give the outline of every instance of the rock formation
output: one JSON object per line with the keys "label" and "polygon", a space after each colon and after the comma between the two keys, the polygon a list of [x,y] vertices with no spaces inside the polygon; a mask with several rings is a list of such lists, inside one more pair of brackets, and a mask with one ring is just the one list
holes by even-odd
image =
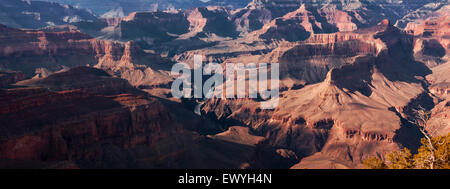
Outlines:
{"label": "rock formation", "polygon": [[[97,166],[102,167],[101,161],[102,157],[107,158],[108,149],[112,150],[133,148],[139,145],[150,145],[161,138],[179,132],[182,128],[182,124],[174,119],[174,115],[168,112],[164,104],[154,98],[138,93],[124,80],[113,78],[103,71],[85,67],[80,67],[42,79],[20,83],[19,85],[30,87],[7,90],[2,90],[2,115],[0,119],[2,123],[2,133],[0,149],[2,153],[0,159],[5,160],[43,161],[47,162],[58,161],[86,161],[94,164],[86,166]],[[106,149],[101,147],[106,144],[112,146]],[[96,162],[89,162],[93,158],[98,158]],[[111,162],[115,159],[120,157],[112,157]]]}
{"label": "rock formation", "polygon": [[1,88],[6,87],[11,84],[13,84],[19,81],[25,80],[26,79],[26,75],[24,73],[20,72],[13,71],[9,71],[5,70],[7,71],[0,71],[0,86]]}
{"label": "rock formation", "polygon": [[[111,77],[104,71],[86,67],[78,67],[65,72],[58,73],[42,79],[34,79],[18,83],[16,89],[0,90],[0,97],[1,101],[0,116],[1,133],[0,140],[0,167],[57,168],[211,168],[238,168],[251,162],[255,148],[246,144],[235,143],[234,140],[212,139],[198,134],[217,133],[220,129],[220,125],[204,119],[185,109],[181,105],[149,96],[145,93],[134,88],[123,79]],[[235,156],[228,156],[231,152]]]}
{"label": "rock formation", "polygon": [[[31,23],[33,27],[48,27],[37,29],[16,29],[0,24],[0,167],[51,168],[362,168],[361,162],[368,157],[376,156],[383,157],[388,152],[406,147],[414,152],[418,149],[422,135],[410,121],[414,118],[414,110],[421,107],[431,111],[431,118],[425,129],[433,136],[447,134],[450,130],[449,28],[448,1],[353,0],[349,1],[331,0],[253,0],[247,6],[236,9],[224,6],[237,3],[233,1],[228,4],[214,0],[200,5],[220,5],[176,10],[154,1],[151,7],[122,6],[106,7],[95,12],[112,12],[99,19],[71,22],[70,18],[56,25]],[[260,109],[261,98],[174,99],[169,91],[175,77],[170,74],[172,63],[181,62],[192,65],[194,55],[203,55],[205,63],[212,62],[221,64],[225,68],[226,63],[280,63],[280,91],[279,106],[273,110]],[[149,8],[153,10],[148,12],[136,11]],[[73,10],[69,5],[63,10]]]}
{"label": "rock formation", "polygon": [[[349,1],[327,0],[316,1],[308,0],[276,0],[272,1],[256,0],[252,0],[247,7],[240,9],[235,13],[236,21],[242,31],[250,32],[261,28],[275,18],[281,17],[299,8],[300,4],[306,4],[308,9],[312,12],[316,20],[333,26],[340,31],[350,31],[359,28],[369,27],[374,25],[384,19],[395,21],[405,15],[433,1],[410,1],[406,2],[392,1],[363,1],[355,0]],[[447,2],[441,1],[445,4]]]}
{"label": "rock formation", "polygon": [[448,54],[450,53],[450,41],[447,36],[450,36],[449,30],[450,18],[450,14],[449,12],[450,6],[446,5],[422,19],[418,19],[408,24],[405,29],[408,32],[416,36],[416,39],[414,51],[416,59],[425,62],[428,66],[432,67],[448,62],[449,60]]}
{"label": "rock formation", "polygon": [[[0,68],[5,69],[24,72],[29,78],[37,75],[41,78],[43,71],[52,73],[69,68],[86,65],[98,67],[116,74],[121,77],[126,79],[135,86],[142,86],[146,87],[167,85],[172,79],[168,74],[171,62],[157,55],[145,52],[134,42],[121,43],[95,39],[87,35],[75,30],[67,31],[47,32],[38,30],[26,30],[14,29],[4,26],[0,26],[0,43],[5,45],[0,50]],[[154,75],[158,75],[157,79],[151,79]]]}
{"label": "rock formation", "polygon": [[[302,57],[317,56],[333,56],[334,46],[336,50],[344,50],[339,55],[346,57],[353,57],[346,63],[330,68],[323,82],[305,86],[304,88],[285,91],[281,95],[279,107],[273,111],[262,111],[258,109],[259,102],[250,100],[220,100],[214,99],[207,102],[203,108],[204,113],[230,124],[243,124],[252,127],[258,134],[266,137],[266,142],[275,147],[293,150],[300,157],[306,157],[294,168],[353,168],[358,167],[364,159],[377,154],[381,155],[396,149],[401,146],[417,149],[420,134],[418,130],[406,125],[405,119],[409,118],[410,110],[417,107],[417,102],[433,107],[433,100],[423,87],[424,80],[418,80],[417,76],[423,77],[432,72],[423,64],[415,61],[413,55],[413,37],[392,26],[387,19],[373,28],[358,30],[353,34],[340,33],[334,34],[334,38],[327,36],[323,39],[333,39],[326,42],[314,37],[307,39],[329,48],[307,48],[295,47],[284,54],[296,53],[290,56],[299,58],[289,64],[293,65],[301,63]],[[338,47],[339,39],[348,39],[351,34],[355,40],[344,41],[346,45]],[[357,41],[359,37],[363,38],[365,42]],[[311,72],[313,68],[308,68],[304,70]]]}
{"label": "rock formation", "polygon": [[450,132],[450,79],[448,74],[450,70],[450,65],[448,61],[447,63],[437,66],[432,69],[433,74],[427,76],[427,80],[432,84],[429,87],[431,93],[435,95],[438,99],[438,104],[433,108],[431,118],[428,130],[433,136],[441,135]]}
{"label": "rock formation", "polygon": [[75,8],[71,6],[67,5],[61,5],[56,3],[52,3],[40,1],[33,1],[9,0],[2,0],[0,3],[0,24],[6,25],[11,27],[20,28],[39,28],[49,26],[65,24],[78,22],[83,21],[92,21],[97,19],[94,15],[85,10]]}
{"label": "rock formation", "polygon": [[98,15],[103,15],[114,10],[121,10],[125,15],[129,14],[133,12],[152,11],[158,10],[163,11],[177,9],[187,9],[199,7],[214,6],[220,6],[232,8],[240,8],[245,6],[251,0],[211,0],[207,1],[195,0],[141,0],[136,1],[118,0],[97,0],[93,1],[87,0],[46,0],[49,1],[56,2],[65,4],[69,4],[74,6],[77,5],[83,8],[91,10]]}

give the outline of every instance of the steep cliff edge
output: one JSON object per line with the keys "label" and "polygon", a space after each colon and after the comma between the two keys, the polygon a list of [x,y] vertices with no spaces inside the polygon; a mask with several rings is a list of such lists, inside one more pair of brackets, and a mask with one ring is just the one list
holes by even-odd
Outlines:
{"label": "steep cliff edge", "polygon": [[449,62],[450,46],[450,34],[449,30],[450,26],[450,5],[447,5],[434,12],[430,16],[425,19],[419,19],[414,22],[409,23],[404,30],[416,36],[416,39],[414,51],[416,59],[425,62],[429,67],[433,67],[444,63]]}
{"label": "steep cliff edge", "polygon": [[0,68],[6,70],[19,71],[24,73],[28,78],[35,77],[44,77],[51,73],[79,66],[94,66],[108,71],[118,76],[128,80],[132,85],[146,87],[165,86],[174,79],[169,76],[170,67],[172,63],[158,55],[146,52],[140,48],[137,44],[132,41],[124,43],[95,39],[76,30],[49,31],[12,29],[5,26],[0,26],[0,43],[2,46],[0,49]]}
{"label": "steep cliff edge", "polygon": [[429,86],[430,92],[436,96],[439,100],[437,105],[432,109],[432,114],[431,118],[430,123],[427,128],[431,135],[435,136],[444,134],[450,132],[450,78],[449,74],[450,68],[450,63],[447,63],[437,66],[432,69],[433,73],[427,76],[427,80],[432,84]]}
{"label": "steep cliff edge", "polygon": [[[307,8],[318,22],[321,23],[322,29],[332,29],[336,31],[351,31],[360,28],[365,28],[370,27],[385,19],[395,21],[412,12],[428,4],[438,3],[431,0],[420,1],[418,0],[399,2],[394,2],[385,0],[373,1],[366,1],[354,0],[350,1],[328,0],[319,1],[311,0],[274,0],[270,1],[254,0],[244,8],[236,10],[234,14],[235,22],[241,32],[248,33],[260,29],[274,19],[282,17],[287,14],[296,10],[303,4],[307,5]],[[449,3],[444,0],[438,1],[443,4]]]}
{"label": "steep cliff edge", "polygon": [[[385,20],[374,27],[355,31],[354,33],[339,33],[331,35],[315,35],[297,47],[292,48],[292,57],[298,57],[297,61],[291,61],[290,65],[301,64],[301,57],[316,56],[332,57],[335,55],[353,57],[348,62],[334,67],[325,72],[324,81],[316,84],[308,85],[301,89],[293,89],[285,91],[280,94],[280,105],[274,111],[258,109],[259,102],[247,99],[210,100],[203,108],[204,113],[230,124],[242,124],[250,126],[260,135],[265,136],[267,145],[293,150],[303,160],[293,168],[352,168],[359,167],[364,159],[377,154],[383,155],[402,146],[415,149],[419,146],[420,132],[404,122],[411,110],[419,104],[429,107],[434,107],[433,99],[424,87],[425,82],[423,78],[432,72],[423,63],[415,61],[413,56],[414,38],[391,25],[389,21]],[[314,40],[317,48],[313,48]],[[336,53],[341,50],[346,53]],[[352,38],[356,40],[344,41]],[[358,41],[359,37],[365,41]]]}
{"label": "steep cliff edge", "polygon": [[1,154],[0,159],[6,161],[37,161],[48,162],[71,161],[85,165],[82,161],[104,163],[108,159],[102,159],[106,149],[102,149],[102,145],[111,145],[115,148],[132,148],[139,145],[150,145],[160,139],[182,131],[183,127],[178,121],[174,120],[175,116],[168,111],[166,106],[160,101],[136,90],[125,80],[111,77],[105,71],[84,67],[80,67],[44,78],[25,81],[17,84],[28,88],[18,88],[1,91],[2,106],[1,111],[2,132],[0,148]]}
{"label": "steep cliff edge", "polygon": [[[221,140],[212,139],[200,134],[216,133],[221,130],[220,125],[200,117],[178,104],[150,96],[129,85],[126,80],[109,76],[105,71],[86,67],[78,67],[65,72],[58,73],[45,78],[28,80],[18,83],[16,89],[0,90],[1,107],[0,112],[0,167],[47,168],[201,168],[239,168],[251,160],[256,149],[252,146]],[[231,157],[225,154],[236,153]]]}

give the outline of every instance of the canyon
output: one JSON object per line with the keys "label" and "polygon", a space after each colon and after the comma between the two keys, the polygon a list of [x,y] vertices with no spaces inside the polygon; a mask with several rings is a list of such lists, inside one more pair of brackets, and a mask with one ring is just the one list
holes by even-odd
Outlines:
{"label": "canyon", "polygon": [[130,1],[124,0],[98,0],[94,1],[84,0],[45,0],[43,1],[54,2],[64,4],[68,4],[73,6],[77,6],[81,8],[89,9],[99,16],[103,16],[126,15],[134,12],[149,11],[162,10],[160,11],[175,9],[186,9],[198,7],[213,6],[224,6],[232,8],[238,8],[246,6],[250,0],[211,0],[207,1],[197,0],[134,0]]}
{"label": "canyon", "polygon": [[[441,136],[450,132],[450,61],[450,20],[448,1],[361,1],[255,0],[245,3],[234,1],[227,4],[220,0],[197,4],[173,5],[175,9],[157,10],[137,10],[134,4],[121,11],[127,14],[99,17],[89,13],[82,19],[52,24],[35,23],[28,25],[15,21],[0,21],[0,167],[5,168],[201,168],[225,168],[338,169],[363,168],[362,161],[374,156],[383,158],[387,153],[407,147],[416,153],[423,135],[413,123],[415,109],[423,108],[432,113],[425,130],[432,136]],[[170,73],[174,63],[184,62],[192,67],[194,55],[202,55],[204,62],[214,62],[224,66],[228,63],[280,63],[280,91],[279,106],[272,110],[262,110],[259,105],[263,99],[241,98],[177,99],[171,95],[171,86],[176,77]],[[119,4],[94,11],[102,14],[125,4],[114,0]],[[88,13],[81,9],[56,4],[77,13]],[[91,8],[89,2],[82,1],[81,8]],[[25,6],[33,6],[37,3],[20,2]],[[229,85],[235,79],[222,84]]]}
{"label": "canyon", "polygon": [[44,27],[73,23],[81,21],[93,21],[97,19],[96,16],[85,10],[78,9],[68,5],[63,5],[59,4],[40,1],[32,1],[10,0],[0,0],[0,23],[11,27],[20,28],[24,28],[35,29]]}
{"label": "canyon", "polygon": [[[238,168],[258,163],[253,161],[256,151],[255,142],[243,144],[214,139],[215,134],[222,130],[221,125],[201,117],[186,109],[177,103],[152,96],[133,87],[126,80],[111,76],[103,70],[87,67],[78,67],[52,75],[46,78],[32,79],[19,82],[15,88],[6,90],[2,89],[0,96],[2,104],[0,120],[2,133],[0,145],[0,167],[49,168],[155,168]],[[225,133],[217,137],[227,137]]]}

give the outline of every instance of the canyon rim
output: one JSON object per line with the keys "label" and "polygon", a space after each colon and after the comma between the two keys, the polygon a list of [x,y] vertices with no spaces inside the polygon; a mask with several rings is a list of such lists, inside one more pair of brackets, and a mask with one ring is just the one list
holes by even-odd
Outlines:
{"label": "canyon rim", "polygon": [[[408,149],[411,153],[409,168],[421,168],[413,157],[422,158],[428,140],[433,154],[439,154],[438,147],[447,142],[432,142],[450,136],[450,1],[446,0],[245,0],[212,0],[208,1],[192,0],[128,0],[91,1],[79,0],[0,0],[0,168],[51,169],[357,169],[367,168],[366,160],[376,157],[388,167],[392,153]],[[444,163],[442,167],[448,169],[449,149],[433,160],[438,165],[441,158]]]}

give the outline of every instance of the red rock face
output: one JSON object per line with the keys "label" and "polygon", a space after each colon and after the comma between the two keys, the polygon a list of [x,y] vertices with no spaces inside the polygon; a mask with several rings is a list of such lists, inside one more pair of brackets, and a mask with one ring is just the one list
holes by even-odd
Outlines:
{"label": "red rock face", "polygon": [[[33,132],[10,130],[5,130],[4,139],[0,146],[2,154],[0,159],[29,160],[42,160],[46,161],[59,160],[68,160],[89,159],[99,155],[97,149],[89,150],[89,146],[97,144],[109,139],[117,146],[128,148],[141,144],[149,145],[163,137],[168,137],[171,133],[181,129],[180,125],[172,121],[170,115],[160,103],[142,98],[137,98],[131,95],[120,95],[107,98],[101,97],[94,97],[73,92],[53,93],[46,91],[20,91],[13,91],[22,98],[6,99],[11,103],[20,101],[21,105],[17,103],[12,107],[8,106],[2,109],[3,120],[7,118],[13,120],[2,124],[29,129]],[[25,114],[25,106],[28,111],[37,108],[41,110],[30,114]],[[86,108],[95,110],[96,113],[82,111]],[[3,95],[12,97],[12,94],[7,93]],[[58,112],[65,112],[58,116]],[[40,126],[35,125],[40,121]],[[81,119],[75,119],[74,115]]]}
{"label": "red rock face", "polygon": [[326,18],[327,22],[332,25],[336,27],[339,31],[353,31],[357,29],[358,29],[356,24],[352,21],[353,18],[347,12],[336,9],[338,8],[332,7],[328,7],[330,8],[324,8],[318,11],[320,15],[321,15]]}
{"label": "red rock face", "polygon": [[[180,104],[153,97],[129,85],[125,80],[109,76],[105,71],[87,67],[77,67],[64,72],[54,74],[47,77],[23,81],[17,84],[22,88],[0,89],[0,167],[5,168],[99,168],[245,168],[265,165],[265,166],[286,168],[296,163],[291,156],[281,153],[277,153],[271,147],[265,147],[263,152],[258,152],[256,145],[263,138],[251,135],[247,128],[236,132],[214,135],[222,130],[222,125],[198,116]],[[271,164],[270,158],[273,158],[283,163]]]}
{"label": "red rock face", "polygon": [[[405,120],[411,119],[413,110],[420,105],[432,111],[432,119],[427,127],[434,136],[449,133],[449,121],[448,16],[437,14],[409,24],[404,31],[394,27],[388,19],[395,19],[405,14],[409,8],[403,3],[384,7],[385,3],[369,5],[364,1],[324,1],[314,3],[297,0],[254,1],[246,7],[234,11],[220,7],[210,7],[168,12],[135,12],[124,18],[107,18],[94,22],[81,22],[71,26],[58,26],[35,30],[21,30],[0,26],[0,88],[0,150],[0,167],[10,164],[14,167],[24,162],[40,168],[287,168],[297,164],[293,168],[361,168],[361,161],[375,155],[383,155],[402,146],[417,150],[420,133]],[[201,108],[204,117],[197,116],[190,110],[195,101],[171,99],[169,86],[175,78],[169,73],[173,61],[191,63],[195,54],[205,55],[205,60],[221,63],[247,63],[280,62],[280,105],[274,110],[261,110],[259,99],[207,99]]]}
{"label": "red rock face", "polygon": [[[2,26],[1,29],[0,39],[2,46],[0,53],[0,64],[2,68],[22,71],[30,76],[34,74],[35,69],[40,68],[48,68],[49,70],[56,71],[62,68],[60,66],[68,66],[68,67],[84,65],[95,65],[96,61],[96,55],[104,55],[106,52],[106,48],[102,49],[96,44],[96,40],[87,35],[77,32],[46,32],[31,30],[23,30],[13,29]],[[78,57],[77,61],[73,58],[74,56]],[[62,58],[66,60],[61,60]]]}
{"label": "red rock face", "polygon": [[[135,42],[129,42],[125,44],[121,43],[95,39],[85,34],[75,31],[46,32],[37,30],[23,30],[13,29],[2,26],[0,29],[0,44],[4,44],[0,50],[0,68],[24,72],[29,78],[36,74],[42,76],[41,72],[43,69],[51,73],[68,68],[87,65],[96,67],[111,71],[121,77],[126,78],[134,85],[138,86],[144,83],[143,81],[148,80],[154,72],[152,70],[168,69],[171,65],[169,61],[162,58],[158,55],[144,52]],[[169,78],[167,73],[161,73],[162,79],[146,84],[151,85],[157,85],[168,82]]]}
{"label": "red rock face", "polygon": [[282,71],[289,73],[283,76],[286,77],[292,77],[310,83],[314,83],[323,81],[328,71],[333,68],[339,67],[346,64],[350,64],[355,60],[351,60],[355,57],[363,55],[376,55],[380,50],[378,47],[376,42],[370,42],[359,40],[348,40],[350,41],[336,42],[332,42],[323,44],[319,43],[313,44],[309,43],[301,44],[285,52],[280,58],[278,62],[280,62]]}
{"label": "red rock face", "polygon": [[[264,26],[260,32],[262,33],[260,37],[267,40],[279,40],[284,39],[288,41],[302,41],[308,38],[316,30],[320,30],[317,22],[311,12],[307,11],[304,4],[300,8],[283,16],[284,17],[277,18],[272,21]],[[291,31],[296,31],[295,33]]]}
{"label": "red rock face", "polygon": [[448,11],[450,8],[450,6],[445,3],[437,3],[426,8],[432,9],[424,13],[418,15],[422,16],[409,21],[405,27],[405,30],[415,35],[422,35],[422,34],[430,36],[430,35],[439,36],[443,36],[447,32],[444,28],[448,27],[446,23],[449,15]]}
{"label": "red rock face", "polygon": [[450,78],[448,73],[450,70],[450,65],[448,62],[432,68],[434,74],[430,74],[427,78],[431,85],[429,87],[431,93],[436,96],[439,100],[435,107],[432,110],[432,117],[428,126],[427,130],[434,136],[444,134],[450,132],[450,101],[449,103],[450,97]]}
{"label": "red rock face", "polygon": [[121,148],[131,148],[141,144],[149,146],[159,139],[167,137],[172,133],[182,132],[182,125],[174,119],[174,115],[168,112],[166,107],[159,101],[135,90],[124,80],[112,77],[100,70],[84,67],[80,67],[69,71],[53,75],[48,78],[22,82],[21,85],[40,87],[44,86],[49,89],[35,88],[16,89],[1,91],[1,97],[2,101],[0,121],[2,126],[2,139],[0,143],[1,160],[52,161],[88,159],[98,157],[101,149],[95,146],[107,141]]}
{"label": "red rock face", "polygon": [[414,53],[415,59],[424,62],[427,66],[431,68],[433,73],[427,76],[426,78],[429,83],[429,90],[435,97],[436,104],[431,111],[431,118],[427,125],[427,132],[434,136],[442,135],[450,132],[449,103],[450,86],[448,72],[450,71],[449,56],[450,51],[449,40],[450,33],[448,32],[450,28],[449,6],[445,4],[440,4],[438,3],[435,11],[426,14],[422,17],[408,23],[405,30],[415,36]]}
{"label": "red rock face", "polygon": [[354,32],[341,32],[330,34],[313,34],[306,40],[293,45],[294,46],[286,50],[276,49],[271,53],[279,53],[278,58],[271,62],[279,62],[282,75],[282,77],[289,78],[289,77],[309,83],[315,83],[323,81],[330,70],[336,68],[355,62],[357,57],[364,56],[376,56],[387,45],[380,40],[374,38],[373,34],[377,32],[387,30],[386,26],[378,26],[371,29],[373,31],[358,30]]}
{"label": "red rock face", "polygon": [[417,36],[429,37],[440,38],[445,38],[446,36],[450,36],[449,27],[450,19],[448,13],[444,14],[437,17],[433,17],[419,23],[419,25],[410,24],[405,30]]}
{"label": "red rock face", "polygon": [[296,10],[304,4],[318,23],[318,27],[327,32],[344,31],[352,31],[358,28],[364,28],[372,26],[385,19],[395,20],[408,13],[409,13],[412,5],[417,6],[425,5],[428,1],[420,1],[396,3],[381,1],[374,3],[362,1],[340,1],[332,0],[322,1],[300,0],[279,0],[267,1],[253,0],[247,7],[240,9],[235,13],[236,23],[241,30],[245,32],[250,32],[261,29],[273,19],[280,18],[287,14]]}
{"label": "red rock face", "polygon": [[[242,124],[250,126],[267,139],[269,144],[278,148],[292,149],[298,156],[303,158],[295,168],[352,168],[359,167],[364,159],[375,154],[383,154],[396,149],[401,145],[417,149],[417,130],[405,128],[401,120],[415,107],[416,101],[424,102],[429,98],[419,80],[414,80],[414,76],[430,74],[432,72],[421,63],[416,63],[412,57],[413,37],[408,35],[393,27],[387,20],[372,28],[356,31],[352,33],[343,33],[314,35],[309,39],[285,52],[281,57],[279,63],[290,66],[285,71],[290,74],[284,76],[318,82],[317,84],[307,85],[301,89],[293,89],[282,92],[279,106],[273,111],[264,111],[258,110],[259,103],[249,99],[227,100],[220,100],[214,99],[205,104],[203,110],[209,115],[227,121],[231,124]],[[336,60],[342,59],[342,64],[336,64],[336,61],[329,61],[330,56]],[[312,78],[313,72],[318,75]],[[323,60],[322,64],[318,64],[319,60]],[[303,67],[303,75],[299,74]]]}
{"label": "red rock face", "polygon": [[[420,20],[415,22],[409,23],[405,30],[411,34],[416,36],[415,42],[414,53],[416,59],[423,62],[430,67],[434,67],[445,63],[449,61],[450,47],[450,42],[449,38],[450,34],[448,31],[450,27],[450,21],[448,11],[446,11],[445,14],[436,14],[435,17],[432,17],[425,20]],[[441,8],[447,10],[450,8],[448,6]]]}
{"label": "red rock face", "polygon": [[[0,90],[0,128],[1,132],[0,141],[0,167],[9,166],[16,167],[22,164],[28,167],[41,167],[42,165],[57,168],[77,167],[86,168],[107,168],[160,167],[164,168],[191,167],[202,167],[198,164],[191,164],[179,165],[172,163],[178,158],[189,158],[190,154],[183,154],[187,149],[197,145],[201,149],[207,148],[204,143],[206,139],[190,131],[203,132],[209,129],[217,129],[215,124],[201,118],[186,110],[180,105],[154,98],[132,87],[121,79],[111,77],[105,71],[84,67],[79,67],[68,71],[56,74],[46,78],[27,81],[21,83],[25,88]],[[230,150],[240,150],[242,155],[230,160],[237,162],[232,166],[239,167],[242,161],[249,161],[250,156],[253,152],[253,148],[229,145],[218,142],[217,146],[222,145]],[[206,166],[211,167],[217,160],[213,160],[208,163],[204,160]],[[179,144],[180,139],[185,144],[190,143],[187,147]],[[205,151],[212,153],[220,153],[213,150]]]}
{"label": "red rock face", "polygon": [[81,47],[84,45],[74,42],[67,42],[70,41],[75,41],[84,42],[93,39],[89,36],[78,32],[56,32],[48,33],[40,31],[26,30],[22,30],[9,28],[5,26],[0,27],[1,34],[0,38],[2,46],[1,53],[2,58],[5,59],[9,57],[20,57],[29,54],[43,55],[53,53],[59,53],[63,54],[65,50],[75,47]]}

